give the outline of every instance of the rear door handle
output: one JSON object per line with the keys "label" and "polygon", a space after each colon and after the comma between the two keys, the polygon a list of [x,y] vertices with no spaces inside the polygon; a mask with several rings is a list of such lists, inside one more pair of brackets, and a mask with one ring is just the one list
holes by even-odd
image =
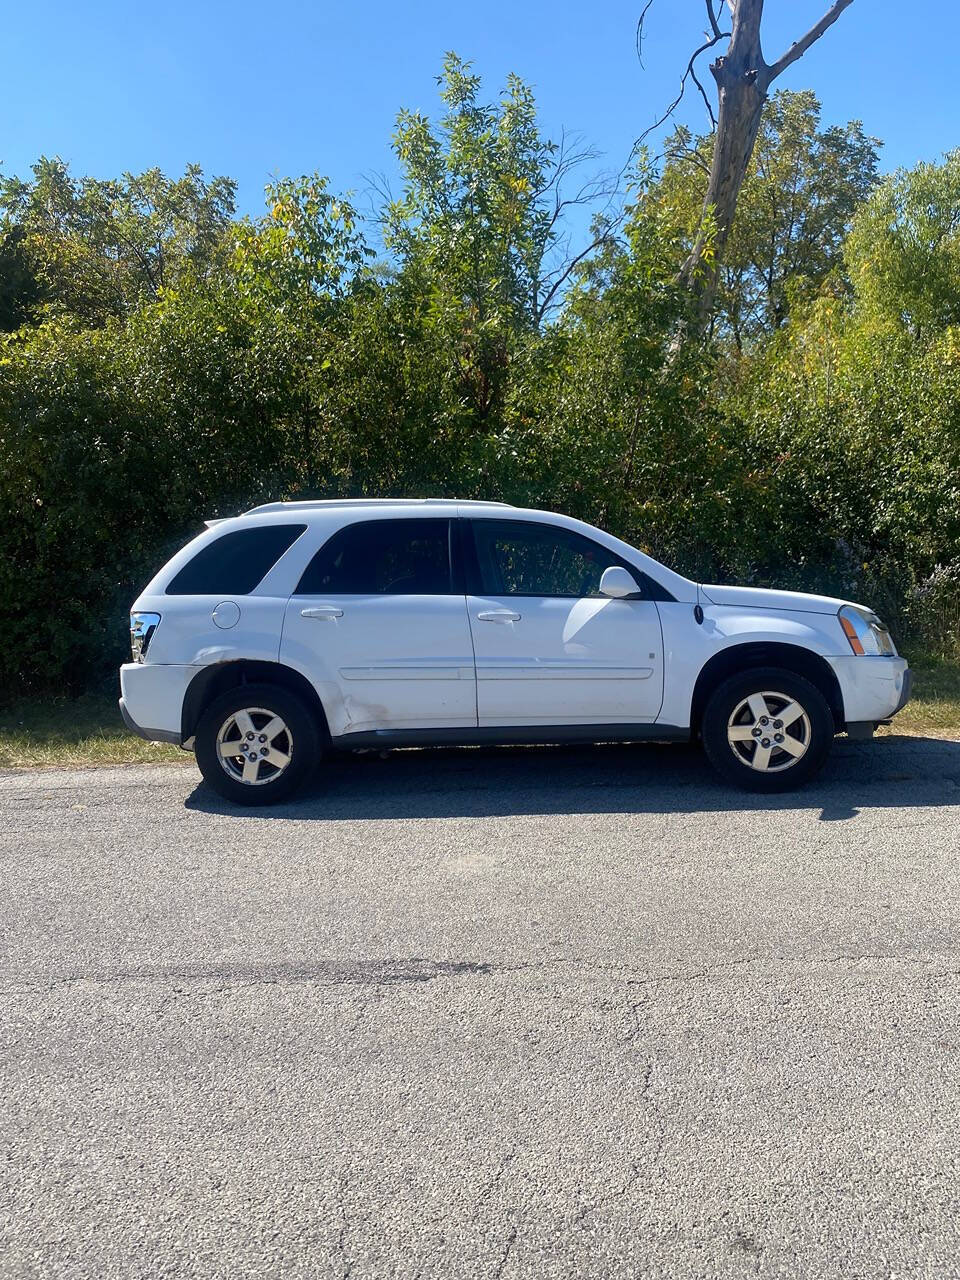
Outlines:
{"label": "rear door handle", "polygon": [[305,618],[319,620],[331,620],[343,616],[342,609],[332,606],[319,606],[306,608],[301,611],[301,616]]}
{"label": "rear door handle", "polygon": [[495,611],[482,611],[477,614],[478,621],[501,623],[501,624],[521,620],[521,614],[506,610],[497,610]]}

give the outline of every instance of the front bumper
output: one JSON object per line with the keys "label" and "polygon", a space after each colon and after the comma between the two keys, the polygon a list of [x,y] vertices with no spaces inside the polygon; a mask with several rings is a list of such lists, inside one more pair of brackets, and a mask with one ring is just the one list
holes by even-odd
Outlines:
{"label": "front bumper", "polygon": [[837,676],[843,700],[844,720],[847,725],[875,724],[888,719],[902,709],[910,697],[911,675],[906,659],[892,656],[858,656],[852,655],[828,659]]}
{"label": "front bumper", "polygon": [[908,667],[903,674],[901,695],[897,705],[892,714],[895,715],[907,704],[912,694],[912,681],[913,673]]}
{"label": "front bumper", "polygon": [[148,663],[126,663],[120,668],[121,696],[119,705],[122,718],[130,731],[148,740],[166,742],[181,745],[181,718],[185,691],[198,668],[192,666],[152,665]]}

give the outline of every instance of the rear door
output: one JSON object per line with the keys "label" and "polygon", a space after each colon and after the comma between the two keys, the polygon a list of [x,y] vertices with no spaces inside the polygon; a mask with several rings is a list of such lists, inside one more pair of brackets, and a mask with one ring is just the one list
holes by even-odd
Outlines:
{"label": "rear door", "polygon": [[551,724],[633,724],[656,720],[663,694],[663,660],[661,631],[658,608],[652,599],[617,600],[599,596],[599,578],[609,565],[623,565],[639,579],[637,571],[603,546],[578,533],[546,522],[477,518],[466,522],[472,534],[465,549],[469,573],[468,607],[476,660],[478,712],[480,726]]}
{"label": "rear door", "polygon": [[281,656],[309,674],[325,703],[333,735],[382,729],[476,726],[476,688],[473,653],[464,589],[454,578],[453,551],[454,522],[446,518],[362,519],[341,528],[314,555],[287,606]]}

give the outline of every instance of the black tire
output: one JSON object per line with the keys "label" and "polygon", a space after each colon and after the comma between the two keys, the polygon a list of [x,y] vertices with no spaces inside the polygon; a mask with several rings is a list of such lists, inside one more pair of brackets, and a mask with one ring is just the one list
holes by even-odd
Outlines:
{"label": "black tire", "polygon": [[[817,774],[827,758],[835,732],[832,713],[821,691],[807,679],[789,670],[767,666],[731,676],[714,690],[705,708],[701,728],[703,744],[711,764],[724,779],[745,790],[764,793],[782,792],[801,786]],[[776,697],[768,697],[763,704],[768,722],[762,723],[746,700],[776,693],[791,701],[782,705]],[[803,719],[795,719],[789,727],[775,714],[778,707],[790,716],[795,705],[802,709]]]}
{"label": "black tire", "polygon": [[[195,750],[198,766],[207,784],[226,799],[243,806],[267,806],[290,796],[312,772],[320,755],[320,734],[316,717],[297,695],[280,686],[250,683],[232,688],[215,699],[203,712],[196,731]],[[255,736],[249,744],[233,717],[245,712],[251,713],[250,722]],[[266,744],[262,732],[276,723],[269,717],[279,717],[284,727]],[[220,739],[225,733],[224,746],[237,745],[237,752],[224,761],[220,748]],[[240,773],[250,773],[257,781],[244,781]],[[241,751],[258,758],[247,761]]]}

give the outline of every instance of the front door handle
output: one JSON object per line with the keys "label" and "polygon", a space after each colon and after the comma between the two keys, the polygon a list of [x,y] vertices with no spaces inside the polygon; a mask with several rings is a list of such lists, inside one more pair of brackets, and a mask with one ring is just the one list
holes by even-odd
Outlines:
{"label": "front door handle", "polygon": [[301,611],[302,618],[320,620],[331,620],[343,616],[343,610],[333,606],[321,606],[306,608]]}
{"label": "front door handle", "polygon": [[477,614],[478,621],[501,623],[513,622],[521,620],[521,614],[506,610],[496,610],[494,611],[482,611]]}

